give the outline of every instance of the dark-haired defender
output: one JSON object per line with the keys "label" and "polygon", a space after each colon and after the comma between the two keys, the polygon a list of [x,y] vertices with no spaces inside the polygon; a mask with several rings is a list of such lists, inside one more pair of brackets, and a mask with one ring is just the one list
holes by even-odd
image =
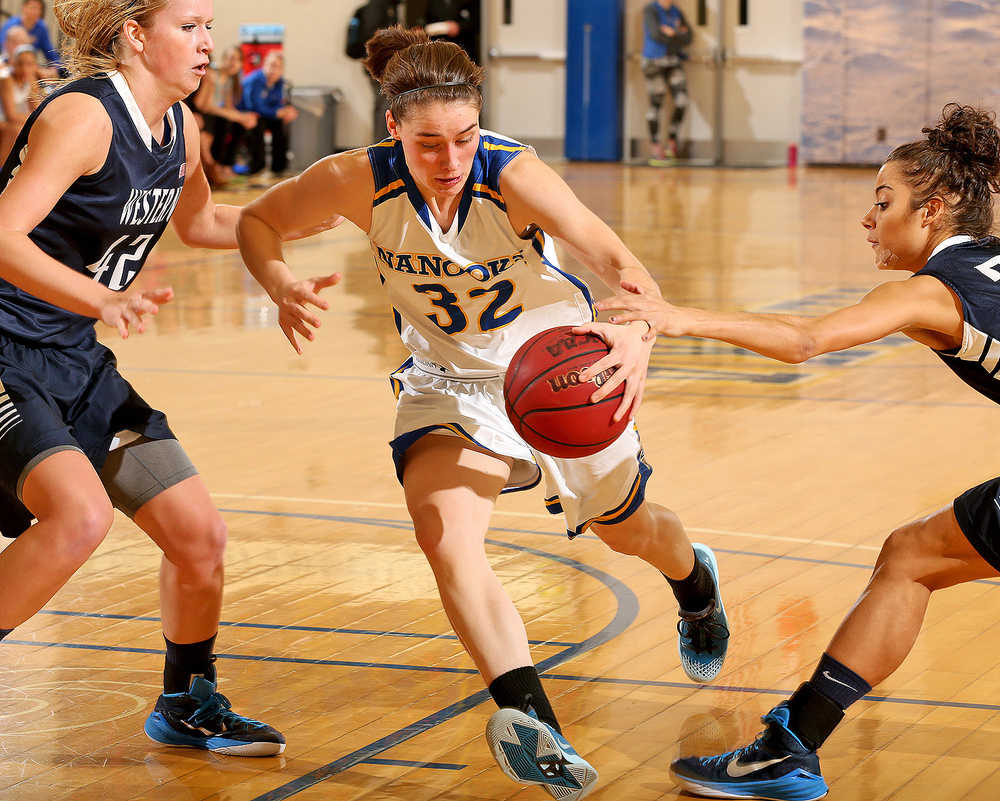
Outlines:
{"label": "dark-haired defender", "polygon": [[16,539],[0,555],[0,640],[34,614],[62,587],[102,541],[113,522],[113,505],[129,516],[161,548],[160,591],[166,654],[162,692],[144,728],[156,742],[240,755],[274,755],[284,750],[284,737],[270,726],[236,714],[216,688],[213,648],[220,618],[226,528],[203,483],[160,412],[146,404],[117,370],[114,354],[96,340],[95,319],[116,327],[122,336],[143,330],[142,317],[172,298],[172,290],[129,291],[146,258],[171,219],[182,240],[197,247],[234,248],[238,208],[214,204],[199,158],[199,135],[192,114],[179,101],[197,88],[211,53],[212,0],[57,0],[54,12],[70,41],[67,66],[75,78],[45,100],[27,121],[0,176],[0,531]]}
{"label": "dark-haired defender", "polygon": [[[320,224],[342,214],[369,236],[378,277],[390,298],[398,331],[413,356],[391,377],[398,400],[393,453],[418,542],[433,569],[446,614],[500,707],[486,731],[491,748],[505,772],[515,780],[544,785],[557,799],[580,799],[595,785],[596,773],[566,742],[531,659],[524,625],[485,556],[484,540],[498,493],[548,483],[548,510],[563,513],[571,537],[591,527],[612,549],[641,557],[667,575],[683,610],[679,647],[684,668],[693,679],[710,680],[722,666],[728,633],[711,550],[691,545],[674,513],[644,500],[648,469],[633,425],[605,450],[582,459],[558,459],[533,450],[518,436],[503,409],[502,374],[519,345],[543,329],[593,319],[588,287],[559,268],[549,234],[559,237],[610,286],[625,278],[657,292],[648,273],[622,243],[527,146],[479,128],[481,71],[455,43],[428,41],[426,34],[395,29],[379,31],[369,42],[366,65],[388,99],[387,125],[391,137],[370,147],[322,159],[298,177],[275,187],[247,207],[239,222],[240,243],[247,266],[279,306],[279,324],[297,351],[297,334],[311,340],[319,320],[305,305],[327,308],[317,291],[337,277],[297,281],[282,258],[280,235],[293,226]],[[627,385],[619,417],[640,401],[649,352],[640,342],[646,325],[617,327],[612,356],[617,371],[607,386]]]}
{"label": "dark-haired defender", "polygon": [[[673,306],[629,284],[630,292],[598,304],[600,308],[625,309],[613,321],[648,320],[657,334],[714,338],[790,363],[869,342],[899,332],[931,348],[963,381],[988,398],[1000,404],[1000,241],[993,236],[993,196],[1000,188],[1000,137],[991,115],[972,107],[949,104],[936,128],[924,128],[925,139],[896,148],[876,175],[874,204],[862,219],[879,268],[914,272],[907,280],[879,285],[855,305],[818,318],[778,315],[722,313]],[[671,765],[672,776],[688,791],[715,797],[808,800],[827,794],[816,753],[852,704],[898,668],[915,643],[931,592],[961,583],[1000,575],[1000,477],[966,491],[945,509],[895,530],[884,543],[869,584],[836,633],[810,680],[764,716],[765,730],[751,745],[718,756],[682,758]]]}

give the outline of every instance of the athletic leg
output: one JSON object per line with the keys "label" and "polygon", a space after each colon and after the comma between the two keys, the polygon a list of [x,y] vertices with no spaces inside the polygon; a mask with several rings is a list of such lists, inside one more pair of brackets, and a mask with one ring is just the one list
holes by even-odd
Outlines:
{"label": "athletic leg", "polygon": [[613,525],[594,523],[593,530],[609,547],[620,553],[637,556],[658,569],[670,585],[679,605],[678,650],[681,664],[687,676],[696,682],[707,682],[714,680],[722,669],[728,647],[729,629],[719,587],[718,567],[713,552],[707,546],[690,542],[679,519],[670,509],[644,501],[632,515]]}
{"label": "athletic leg", "polygon": [[442,604],[456,634],[472,658],[500,708],[487,726],[487,739],[503,771],[515,781],[539,784],[569,801],[583,797],[596,780],[597,774],[564,740],[532,663],[523,621],[486,559],[484,540],[496,499],[509,476],[512,460],[482,451],[455,437],[428,434],[407,450],[403,478],[404,490],[417,541],[434,572]]}
{"label": "athletic leg", "polygon": [[22,483],[21,500],[39,521],[14,540],[0,555],[0,585],[4,590],[0,595],[0,629],[9,630],[24,622],[42,608],[94,551],[106,535],[113,521],[113,509],[99,478],[87,458],[79,450],[61,450],[44,458],[31,468]]}
{"label": "athletic leg", "polygon": [[265,756],[283,752],[284,737],[270,726],[232,712],[228,700],[217,692],[213,650],[219,624],[223,585],[223,560],[227,529],[206,488],[176,440],[141,440],[112,452],[101,474],[115,502],[163,551],[160,572],[161,615],[166,646],[164,689],[143,729],[155,741],[169,745],[200,748],[230,755]]}
{"label": "athletic leg", "polygon": [[[1000,572],[976,550],[958,522],[954,506],[895,530],[885,541],[866,589],[839,627],[812,678],[762,719],[767,727],[753,744],[720,757],[691,757],[675,762],[670,770],[680,784],[693,792],[741,792],[743,797],[815,799],[826,793],[816,752],[843,718],[845,710],[898,668],[915,643],[932,591],[973,580],[999,576]],[[727,767],[731,764],[772,763],[765,767],[745,772]]]}
{"label": "athletic leg", "polygon": [[672,97],[673,109],[668,128],[668,145],[670,153],[675,158],[678,154],[678,140],[680,128],[683,122],[688,104],[688,92],[685,73],[681,64],[668,68],[666,82]]}

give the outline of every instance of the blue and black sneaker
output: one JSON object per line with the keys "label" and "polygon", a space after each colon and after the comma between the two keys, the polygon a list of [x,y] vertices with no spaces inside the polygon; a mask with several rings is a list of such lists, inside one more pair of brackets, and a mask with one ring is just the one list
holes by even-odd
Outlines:
{"label": "blue and black sneaker", "polygon": [[194,676],[188,693],[160,694],[154,709],[145,722],[144,731],[152,740],[166,745],[204,749],[222,754],[242,756],[270,756],[282,753],[285,747],[285,740],[282,734],[270,726],[232,712],[229,700],[216,690],[215,684],[200,676]]}
{"label": "blue and black sneaker", "polygon": [[578,754],[561,734],[549,725],[538,720],[528,698],[523,710],[505,707],[494,713],[487,726],[486,735],[491,750],[500,767],[508,777],[520,783],[541,785],[555,798],[564,801],[576,801],[585,797],[595,786],[598,776],[596,770]]}
{"label": "blue and black sneaker", "polygon": [[712,550],[704,544],[694,542],[693,547],[697,559],[702,562],[711,574],[715,584],[714,596],[705,609],[695,613],[690,613],[684,610],[679,611],[680,620],[677,625],[679,635],[678,648],[681,664],[687,676],[694,681],[704,683],[714,680],[721,670],[727,653],[729,635],[728,621],[721,597],[718,567]]}
{"label": "blue and black sneaker", "polygon": [[671,776],[685,791],[698,795],[720,798],[745,799],[766,799],[770,801],[811,801],[822,798],[827,794],[828,788],[821,774],[818,756],[803,743],[788,727],[789,713],[786,703],[782,702],[760,719],[766,724],[763,732],[748,746],[716,756],[688,757],[674,761],[670,768]]}

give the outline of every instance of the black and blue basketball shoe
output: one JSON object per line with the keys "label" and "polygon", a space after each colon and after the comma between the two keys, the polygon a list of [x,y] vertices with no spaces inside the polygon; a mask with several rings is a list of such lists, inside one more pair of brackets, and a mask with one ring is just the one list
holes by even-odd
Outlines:
{"label": "black and blue basketball shoe", "polygon": [[671,777],[687,792],[708,797],[740,799],[766,799],[770,801],[811,801],[825,797],[828,788],[821,774],[818,756],[789,729],[789,711],[785,701],[761,718],[766,727],[752,744],[717,756],[683,758],[673,762],[670,768]]}
{"label": "black and blue basketball shoe", "polygon": [[144,731],[152,740],[165,745],[203,749],[222,754],[241,756],[270,756],[282,753],[285,747],[285,740],[282,734],[270,726],[232,712],[230,701],[216,690],[215,684],[200,676],[194,676],[188,693],[160,694],[154,709],[145,722]]}
{"label": "black and blue basketball shoe", "polygon": [[497,762],[506,775],[518,783],[542,785],[553,797],[562,801],[576,801],[585,797],[595,787],[598,777],[596,770],[578,754],[563,736],[551,726],[537,719],[534,710],[527,703],[524,710],[505,707],[493,714],[487,726],[486,735],[491,750]]}
{"label": "black and blue basketball shoe", "polygon": [[692,613],[683,610],[679,610],[678,633],[678,649],[682,667],[689,678],[700,683],[706,683],[715,679],[721,670],[727,653],[729,635],[728,621],[721,597],[718,567],[712,550],[704,544],[694,542],[695,557],[704,564],[712,576],[715,586],[714,596],[705,609]]}

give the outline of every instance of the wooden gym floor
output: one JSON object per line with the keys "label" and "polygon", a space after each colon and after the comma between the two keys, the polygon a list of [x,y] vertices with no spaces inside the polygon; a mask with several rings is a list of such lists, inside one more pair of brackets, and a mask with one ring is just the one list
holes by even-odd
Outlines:
{"label": "wooden gym floor", "polygon": [[[298,275],[343,271],[317,339],[297,358],[276,329],[274,307],[233,255],[186,250],[169,234],[145,268],[144,283],[174,286],[177,296],[146,335],[121,342],[105,331],[126,375],[152,404],[163,409],[212,490],[230,528],[224,625],[218,640],[221,687],[239,710],[283,729],[290,744],[280,759],[242,759],[157,747],[141,731],[161,682],[155,547],[121,516],[104,545],[51,603],[0,647],[0,800],[5,801],[223,801],[542,799],[543,790],[514,786],[496,767],[484,743],[483,728],[492,707],[440,608],[432,576],[413,540],[388,451],[394,404],[385,376],[405,358],[374,276],[365,239],[349,225],[287,248]],[[917,345],[895,338],[800,366],[784,366],[718,343],[660,340],[639,424],[654,472],[648,496],[677,510],[695,538],[716,548],[733,634],[727,663],[716,685],[696,687],[681,672],[676,650],[675,605],[661,577],[642,562],[610,553],[592,535],[567,543],[560,520],[545,514],[540,490],[502,498],[489,537],[489,555],[526,621],[536,659],[570,739],[602,774],[594,799],[641,801],[678,797],[666,769],[677,755],[714,752],[746,743],[759,729],[758,717],[806,678],[835,627],[863,587],[881,541],[895,526],[948,503],[958,492],[997,473],[997,411]],[[873,170],[661,170],[601,164],[560,167],[582,198],[612,224],[675,301],[721,308],[818,312],[856,299],[878,280],[858,220],[871,202]],[[995,800],[1000,779],[997,584],[994,580],[952,589],[934,597],[919,645],[898,673],[853,709],[820,754],[833,799]],[[221,195],[242,204],[250,192]]]}

